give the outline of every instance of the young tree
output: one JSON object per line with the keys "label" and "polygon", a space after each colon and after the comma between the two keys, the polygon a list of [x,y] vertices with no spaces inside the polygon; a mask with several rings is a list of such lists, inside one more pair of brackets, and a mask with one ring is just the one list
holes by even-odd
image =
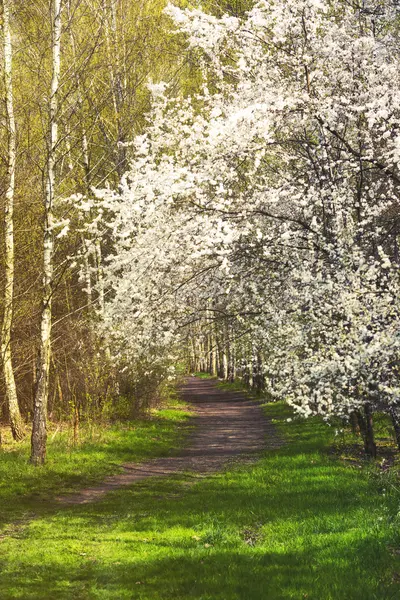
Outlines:
{"label": "young tree", "polygon": [[51,347],[53,276],[54,234],[54,204],[56,196],[56,156],[58,140],[58,101],[60,81],[61,42],[62,22],[61,14],[62,8],[62,0],[52,0],[51,10],[52,22],[52,77],[49,104],[49,129],[47,167],[47,177],[45,190],[44,209],[43,271],[43,307],[41,317],[41,331],[34,410],[32,434],[31,461],[33,465],[40,465],[44,463],[46,455],[47,431],[47,411]]}
{"label": "young tree", "polygon": [[13,319],[14,291],[15,264],[14,237],[14,202],[16,158],[16,126],[14,112],[13,83],[13,71],[12,60],[13,54],[11,37],[10,20],[11,4],[10,0],[2,0],[2,7],[3,11],[2,18],[4,62],[4,82],[8,137],[7,186],[5,195],[4,216],[5,261],[4,300],[4,312],[1,330],[1,357],[2,361],[6,395],[12,435],[15,440],[21,440],[24,435],[24,427],[19,407],[13,367],[11,339],[11,334]]}

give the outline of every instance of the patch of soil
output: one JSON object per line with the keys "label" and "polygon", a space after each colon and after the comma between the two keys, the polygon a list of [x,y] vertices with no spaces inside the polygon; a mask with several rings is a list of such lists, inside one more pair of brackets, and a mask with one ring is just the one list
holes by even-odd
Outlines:
{"label": "patch of soil", "polygon": [[195,428],[189,440],[188,446],[179,455],[153,459],[144,463],[127,463],[123,465],[123,472],[106,478],[101,484],[82,490],[75,494],[58,498],[59,503],[75,505],[90,503],[100,499],[108,492],[150,477],[164,477],[172,474],[190,472],[198,474],[206,474],[218,471],[231,462],[255,461],[260,452],[268,448],[276,448],[282,446],[282,441],[278,435],[274,426],[267,418],[259,405],[245,397],[243,393],[223,390],[219,389],[214,380],[190,377],[181,389],[183,399],[192,405],[195,415]]}

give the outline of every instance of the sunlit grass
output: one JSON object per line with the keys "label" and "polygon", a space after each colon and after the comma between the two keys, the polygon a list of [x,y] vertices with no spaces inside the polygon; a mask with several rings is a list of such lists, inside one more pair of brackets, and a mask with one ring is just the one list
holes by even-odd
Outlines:
{"label": "sunlit grass", "polygon": [[79,443],[73,444],[71,431],[67,429],[49,437],[46,465],[42,468],[33,467],[28,463],[30,453],[29,438],[20,444],[8,444],[0,453],[0,530],[10,522],[34,515],[47,508],[55,497],[101,480],[108,475],[119,471],[122,463],[132,461],[141,461],[153,457],[162,456],[178,450],[190,428],[190,415],[184,404],[176,402],[172,407],[153,411],[134,421],[115,424],[82,425],[79,434]]}
{"label": "sunlit grass", "polygon": [[254,465],[238,466],[228,472],[206,477],[177,476],[160,480],[147,480],[108,495],[102,502],[92,505],[50,509],[22,529],[12,532],[1,541],[0,599],[48,599],[233,600],[276,600],[280,599],[349,600],[396,599],[400,597],[400,587],[397,582],[399,534],[398,505],[400,494],[384,474],[371,476],[371,467],[348,466],[329,450],[335,437],[333,429],[317,421],[286,421],[289,414],[283,404],[266,405],[267,413],[288,441],[280,450],[270,450]]}
{"label": "sunlit grass", "polygon": [[213,376],[208,373],[200,372],[198,372],[194,374],[195,377],[201,379],[213,379],[213,380],[217,379],[217,376]]}

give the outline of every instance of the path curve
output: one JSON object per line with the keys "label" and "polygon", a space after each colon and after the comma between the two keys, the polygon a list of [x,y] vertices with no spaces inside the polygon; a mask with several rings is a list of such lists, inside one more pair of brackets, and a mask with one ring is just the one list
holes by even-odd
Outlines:
{"label": "path curve", "polygon": [[222,390],[218,388],[215,380],[190,377],[182,388],[182,398],[191,405],[195,414],[194,431],[190,437],[186,448],[179,455],[153,459],[143,463],[127,463],[123,465],[123,472],[109,477],[96,486],[84,489],[75,494],[59,498],[59,502],[66,504],[84,504],[97,501],[110,491],[150,477],[162,477],[178,473],[190,472],[208,474],[219,470],[232,461],[253,461],[262,450],[281,446],[281,441],[272,423],[266,418],[262,409],[259,405],[245,397],[244,393]]}

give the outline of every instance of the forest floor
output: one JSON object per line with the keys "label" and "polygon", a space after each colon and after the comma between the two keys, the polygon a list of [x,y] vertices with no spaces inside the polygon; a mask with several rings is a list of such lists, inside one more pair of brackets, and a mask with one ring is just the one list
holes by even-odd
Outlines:
{"label": "forest floor", "polygon": [[[238,391],[217,388],[216,382],[191,379],[183,395],[194,405],[198,428],[189,431],[188,414],[180,407],[155,415],[152,421],[114,432],[105,455],[103,445],[94,446],[83,463],[78,453],[56,472],[52,463],[42,471],[32,470],[9,452],[0,452],[0,471],[10,479],[1,478],[0,499],[3,533],[0,539],[0,599],[153,600],[387,600],[400,598],[400,494],[396,472],[360,460],[348,462],[332,448],[337,440],[334,429],[321,422],[297,420],[282,403],[259,405],[249,401]],[[128,465],[117,477],[135,477],[129,480],[107,479],[105,485],[89,483],[101,480],[101,469],[109,476],[117,456]],[[83,491],[68,496],[64,492],[81,487]],[[131,444],[131,458],[127,459],[127,442]],[[166,461],[150,458],[170,454]],[[89,470],[81,464],[92,464]]]}

